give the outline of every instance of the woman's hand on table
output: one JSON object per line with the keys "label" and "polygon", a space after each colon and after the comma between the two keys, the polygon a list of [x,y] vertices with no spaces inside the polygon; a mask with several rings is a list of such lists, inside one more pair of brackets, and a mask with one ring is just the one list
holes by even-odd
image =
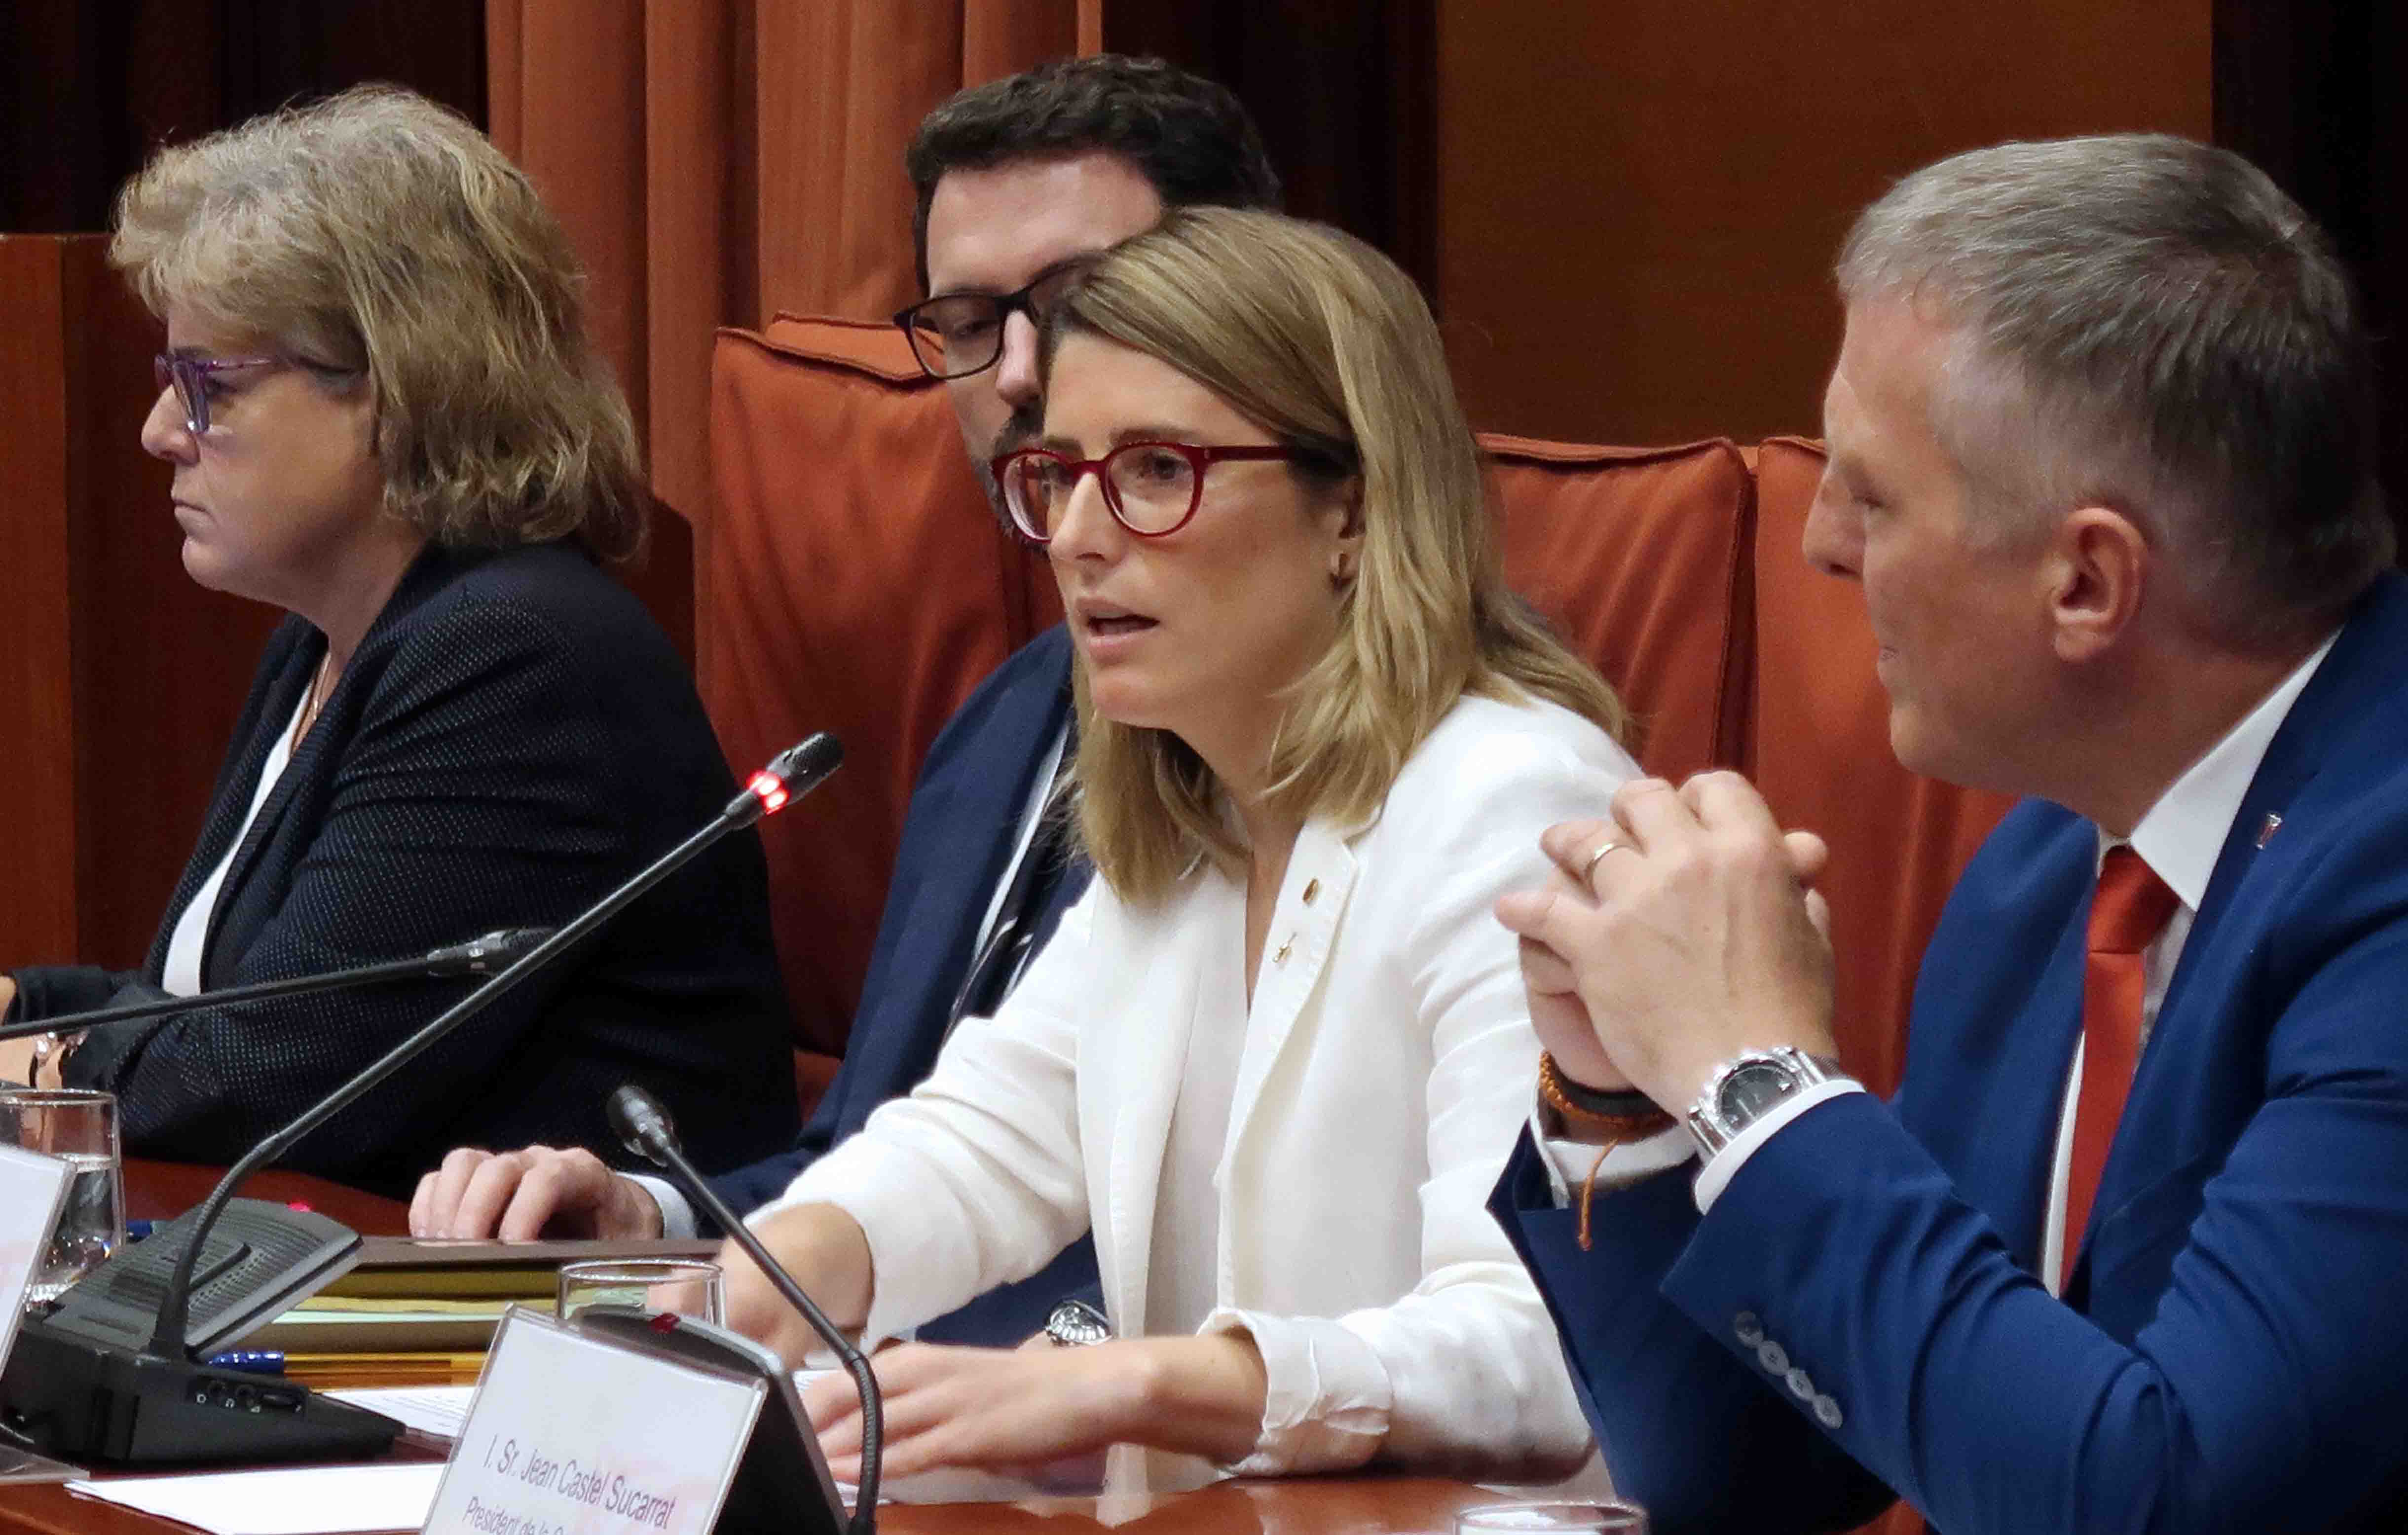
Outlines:
{"label": "woman's hand on table", "polygon": [[[1139,1442],[1234,1463],[1250,1453],[1258,1436],[1265,1398],[1265,1370],[1252,1342],[1241,1336],[1213,1335],[1116,1341],[1085,1347],[1058,1347],[1044,1340],[1014,1350],[909,1343],[881,1352],[871,1360],[884,1399],[882,1476],[900,1477],[944,1467],[1010,1468],[1095,1452],[1116,1442]],[[850,1482],[859,1478],[861,1422],[857,1394],[850,1375],[840,1370],[813,1381],[803,1399],[834,1476]]]}

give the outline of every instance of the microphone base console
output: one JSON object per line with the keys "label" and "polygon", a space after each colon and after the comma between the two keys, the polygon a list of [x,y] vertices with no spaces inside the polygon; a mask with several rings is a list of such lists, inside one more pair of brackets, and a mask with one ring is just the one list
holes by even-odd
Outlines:
{"label": "microphone base console", "polygon": [[9,1435],[43,1455],[83,1464],[147,1466],[239,1461],[257,1462],[380,1455],[403,1428],[388,1416],[318,1395],[293,1382],[127,1351],[58,1329],[46,1319],[33,1318],[22,1326],[0,1382],[0,1418]]}

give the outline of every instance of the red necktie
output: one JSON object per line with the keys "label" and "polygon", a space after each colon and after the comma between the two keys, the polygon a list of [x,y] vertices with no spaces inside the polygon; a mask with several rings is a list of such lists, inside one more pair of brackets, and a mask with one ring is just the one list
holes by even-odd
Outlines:
{"label": "red necktie", "polygon": [[2084,998],[2084,1062],[2070,1162],[2063,1238],[2060,1292],[2069,1284],[2108,1153],[2134,1074],[2141,1042],[2146,986],[2143,956],[2180,904],[2177,897],[2128,845],[2109,849],[2102,862],[2089,918]]}

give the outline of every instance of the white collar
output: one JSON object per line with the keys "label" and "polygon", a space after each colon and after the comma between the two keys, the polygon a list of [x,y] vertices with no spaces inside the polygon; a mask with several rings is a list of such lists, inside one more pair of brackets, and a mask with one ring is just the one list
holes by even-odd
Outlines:
{"label": "white collar", "polygon": [[[2136,825],[2128,840],[2144,863],[2171,887],[2186,908],[2195,912],[2202,902],[2216,861],[2262,759],[2287,714],[2338,638],[2338,629],[2161,795]],[[2100,831],[2100,854],[2120,840]]]}

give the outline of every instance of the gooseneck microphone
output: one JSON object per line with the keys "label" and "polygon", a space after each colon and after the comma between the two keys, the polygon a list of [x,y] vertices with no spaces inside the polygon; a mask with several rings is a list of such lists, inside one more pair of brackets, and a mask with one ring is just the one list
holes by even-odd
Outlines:
{"label": "gooseneck microphone", "polygon": [[[818,786],[842,761],[840,743],[822,731],[773,759],[712,821],[555,931],[237,1160],[201,1205],[116,1254],[65,1293],[51,1315],[25,1321],[0,1384],[0,1426],[49,1455],[129,1465],[237,1458],[260,1460],[358,1452],[380,1430],[388,1442],[398,1425],[282,1383],[265,1384],[195,1363],[203,1351],[337,1276],[355,1259],[359,1237],[323,1217],[254,1200],[235,1201],[236,1241],[208,1241],[239,1184],[575,945],[636,899],[729,833],[749,826]],[[196,1266],[204,1265],[202,1323],[193,1321]]]}
{"label": "gooseneck microphone", "polygon": [[746,1254],[837,1355],[856,1385],[862,1407],[862,1466],[850,1535],[871,1535],[878,1502],[882,1440],[882,1398],[872,1367],[854,1343],[830,1321],[794,1277],[714,1190],[682,1153],[670,1114],[645,1089],[630,1083],[614,1090],[605,1109],[608,1121],[628,1150],[667,1170],[680,1185]]}
{"label": "gooseneck microphone", "polygon": [[710,822],[341,1085],[286,1126],[271,1134],[236,1163],[197,1211],[166,1286],[148,1351],[152,1356],[184,1358],[193,1273],[208,1228],[241,1182],[551,962],[646,892],[732,831],[744,828],[815,787],[839,766],[843,749],[833,736],[822,731],[774,759]]}
{"label": "gooseneck microphone", "polygon": [[378,963],[315,975],[280,979],[187,996],[172,996],[0,1026],[0,1040],[38,1033],[67,1032],[200,1008],[222,1007],[407,980],[438,980],[491,975],[533,951],[555,931],[549,926],[494,929],[468,941],[435,949],[419,957]]}

